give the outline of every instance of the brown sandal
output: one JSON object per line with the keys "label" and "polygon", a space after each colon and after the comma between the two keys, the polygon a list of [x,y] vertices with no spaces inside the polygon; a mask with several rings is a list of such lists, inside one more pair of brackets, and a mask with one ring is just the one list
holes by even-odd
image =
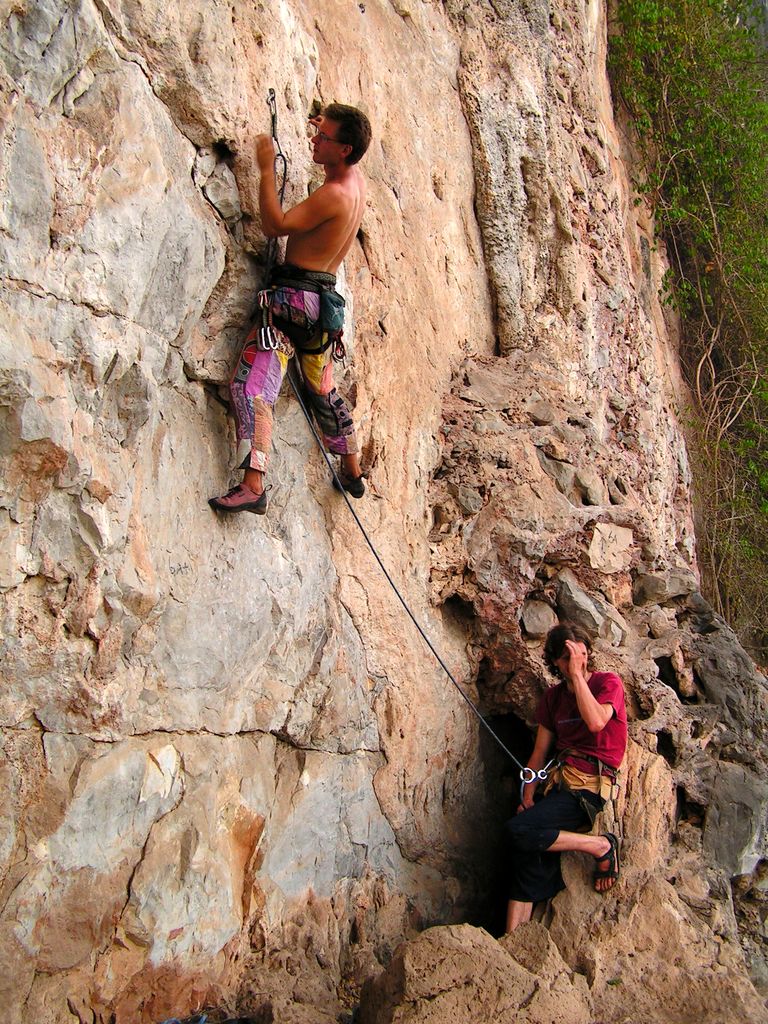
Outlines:
{"label": "brown sandal", "polygon": [[[620,870],[619,845],[619,841],[616,836],[611,833],[606,833],[602,836],[610,841],[610,848],[604,855],[594,858],[598,863],[602,861],[608,861],[608,867],[604,869],[596,868],[593,878],[594,882],[605,879],[611,879],[615,883],[619,876]],[[603,889],[599,889],[595,886],[596,891],[604,894],[612,889],[613,885]]]}

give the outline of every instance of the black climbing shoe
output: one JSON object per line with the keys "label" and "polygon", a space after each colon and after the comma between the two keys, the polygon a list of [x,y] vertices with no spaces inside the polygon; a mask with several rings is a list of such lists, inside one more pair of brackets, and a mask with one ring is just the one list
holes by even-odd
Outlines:
{"label": "black climbing shoe", "polygon": [[362,474],[356,477],[349,477],[342,473],[338,473],[332,480],[333,485],[336,490],[340,491],[344,490],[356,498],[361,498],[365,492],[365,485],[364,478]]}

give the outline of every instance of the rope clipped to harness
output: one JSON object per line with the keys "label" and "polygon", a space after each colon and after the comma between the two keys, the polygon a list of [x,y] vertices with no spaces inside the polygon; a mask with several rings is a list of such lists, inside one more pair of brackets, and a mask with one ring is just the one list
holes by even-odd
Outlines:
{"label": "rope clipped to harness", "polygon": [[524,791],[526,786],[535,782],[546,782],[551,771],[555,769],[559,766],[559,758],[552,758],[542,769],[536,770],[529,767],[523,767],[520,772],[521,785],[520,788],[520,802],[522,803]]}
{"label": "rope clipped to harness", "polygon": [[303,412],[315,440],[337,486],[366,543],[403,608],[436,660],[460,695],[482,726],[520,771],[521,777],[531,771],[518,760],[491,726],[454,677],[411,610],[385,566],[354,508],[346,492],[334,466],[313,423],[309,412],[298,387],[290,371],[287,375],[291,386]]}
{"label": "rope clipped to harness", "polygon": [[[568,763],[567,758],[569,754],[574,754],[584,760],[594,763],[597,768],[597,774],[600,779],[607,778],[611,784],[610,800],[614,803],[618,795],[619,783],[619,769],[607,764],[597,757],[571,748],[567,748],[560,751],[541,769],[537,771],[529,767],[523,768],[520,773],[521,782],[520,791],[520,802],[522,803],[525,787],[535,782],[546,782],[551,774],[562,768]],[[566,786],[564,779],[559,783]]]}

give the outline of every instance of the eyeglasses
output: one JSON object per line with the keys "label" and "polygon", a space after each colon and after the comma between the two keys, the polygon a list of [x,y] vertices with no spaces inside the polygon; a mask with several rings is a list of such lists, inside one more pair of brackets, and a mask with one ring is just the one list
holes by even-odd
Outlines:
{"label": "eyeglasses", "polygon": [[315,133],[315,137],[325,142],[333,142],[344,145],[345,143],[341,142],[341,140],[333,138],[329,136],[325,133],[321,131],[317,130]]}

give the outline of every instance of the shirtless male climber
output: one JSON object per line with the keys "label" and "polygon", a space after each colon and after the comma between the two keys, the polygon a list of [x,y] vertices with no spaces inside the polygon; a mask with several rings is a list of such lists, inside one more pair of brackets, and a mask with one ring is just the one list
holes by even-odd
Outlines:
{"label": "shirtless male climber", "polygon": [[307,199],[285,212],[281,208],[275,180],[275,151],[272,138],[264,133],[256,138],[256,155],[260,171],[259,205],[264,233],[269,238],[288,236],[285,263],[275,267],[265,289],[259,293],[260,318],[248,336],[230,387],[237,423],[237,442],[250,448],[241,465],[244,480],[221,497],[210,498],[209,503],[217,511],[266,513],[268,500],[265,482],[271,440],[273,411],[290,357],[296,353],[312,409],[329,451],[340,456],[341,466],[338,476],[344,489],[359,499],[365,491],[352,417],[333,380],[333,352],[343,325],[343,300],[335,290],[336,272],[351,247],[361,223],[365,206],[366,184],[357,164],[369,146],[372,131],[366,115],[354,107],[333,103],[309,121],[315,129],[311,142],[314,162],[324,167],[325,182]]}
{"label": "shirtless male climber", "polygon": [[542,799],[534,801],[537,779],[524,786],[517,814],[506,825],[511,870],[506,932],[510,932],[530,919],[534,903],[548,899],[564,887],[560,866],[560,852],[579,851],[595,858],[594,889],[604,894],[614,885],[619,873],[619,843],[611,833],[599,835],[585,834],[611,793],[627,744],[627,723],[623,684],[618,674],[588,670],[591,643],[588,634],[576,624],[564,622],[552,628],[546,636],[544,660],[561,681],[543,693],[537,712],[538,727],[534,749],[527,766],[536,773],[545,766],[554,746],[558,768],[549,776],[552,784]]}

